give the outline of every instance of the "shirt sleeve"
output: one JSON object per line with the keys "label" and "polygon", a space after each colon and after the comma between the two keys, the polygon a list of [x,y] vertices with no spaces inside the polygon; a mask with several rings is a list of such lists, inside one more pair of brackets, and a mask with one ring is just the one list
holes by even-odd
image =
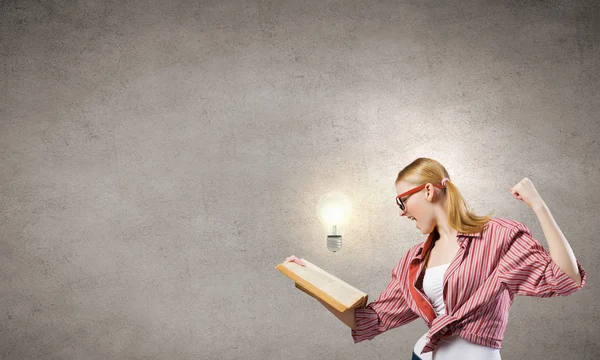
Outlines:
{"label": "shirt sleeve", "polygon": [[579,285],[557,265],[550,255],[540,243],[531,236],[531,232],[523,223],[518,223],[516,227],[511,231],[511,235],[505,244],[508,248],[499,262],[499,280],[508,287],[511,292],[518,295],[539,297],[543,298],[557,296],[567,296],[583,287],[586,281],[586,273],[578,260],[577,266],[582,279],[581,285]]}
{"label": "shirt sleeve", "polygon": [[372,339],[376,336],[386,331],[411,322],[419,317],[410,308],[405,298],[404,284],[406,283],[405,278],[407,275],[407,257],[405,256],[401,261],[400,265],[392,270],[392,278],[384,290],[375,301],[369,303],[366,307],[355,309],[355,319],[356,329],[351,329],[351,334],[355,343]]}

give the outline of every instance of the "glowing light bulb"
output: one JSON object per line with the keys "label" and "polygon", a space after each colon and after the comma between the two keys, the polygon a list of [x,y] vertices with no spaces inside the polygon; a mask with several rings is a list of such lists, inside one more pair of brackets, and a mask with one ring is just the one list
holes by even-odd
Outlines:
{"label": "glowing light bulb", "polygon": [[338,191],[332,191],[323,195],[319,201],[317,208],[318,217],[327,235],[327,246],[330,251],[335,252],[340,250],[342,243],[342,236],[349,221],[352,210],[352,205],[349,198],[344,194]]}

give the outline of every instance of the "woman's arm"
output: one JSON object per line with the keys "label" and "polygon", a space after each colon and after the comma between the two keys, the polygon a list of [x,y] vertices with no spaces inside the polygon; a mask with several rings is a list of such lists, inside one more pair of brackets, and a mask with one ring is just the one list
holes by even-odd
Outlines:
{"label": "woman's arm", "polygon": [[355,309],[351,309],[344,312],[341,312],[337,310],[322,300],[317,298],[318,301],[322,304],[341,321],[352,329],[355,330],[356,326],[355,321]]}
{"label": "woman's arm", "polygon": [[581,276],[579,272],[575,256],[567,240],[555,221],[549,209],[543,200],[539,200],[531,206],[537,217],[540,223],[549,247],[549,252],[554,262],[580,286],[581,284]]}

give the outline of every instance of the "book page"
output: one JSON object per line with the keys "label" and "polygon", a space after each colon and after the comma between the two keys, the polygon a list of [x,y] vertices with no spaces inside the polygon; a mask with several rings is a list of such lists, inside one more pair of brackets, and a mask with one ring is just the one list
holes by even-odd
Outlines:
{"label": "book page", "polygon": [[351,285],[329,273],[315,265],[306,260],[302,258],[301,260],[306,264],[316,271],[324,275],[333,280],[341,283],[346,287],[356,292],[366,295],[367,294],[363,292],[359,289]]}
{"label": "book page", "polygon": [[308,266],[304,267],[295,263],[291,262],[285,264],[285,266],[302,278],[319,288],[321,288],[335,281],[332,277],[325,273],[317,270],[315,266],[306,262],[304,263]]}
{"label": "book page", "polygon": [[334,297],[343,304],[347,307],[349,307],[364,295],[362,292],[358,292],[351,288],[339,282],[331,282],[320,289]]}

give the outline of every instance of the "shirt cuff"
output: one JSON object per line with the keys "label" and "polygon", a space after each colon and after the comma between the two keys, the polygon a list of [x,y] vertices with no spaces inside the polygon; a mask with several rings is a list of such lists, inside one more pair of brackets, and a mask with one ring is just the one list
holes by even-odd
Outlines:
{"label": "shirt cuff", "polygon": [[587,278],[587,274],[577,259],[576,261],[579,273],[581,277],[581,284],[579,285],[567,274],[552,260],[550,263],[553,273],[556,274],[556,284],[558,288],[557,293],[558,295],[565,296],[569,295],[583,287],[585,285]]}
{"label": "shirt cuff", "polygon": [[375,310],[368,306],[364,308],[355,308],[355,319],[356,329],[351,329],[351,334],[353,338],[354,344],[365,340],[370,340],[374,338],[378,333],[379,322],[379,318]]}

